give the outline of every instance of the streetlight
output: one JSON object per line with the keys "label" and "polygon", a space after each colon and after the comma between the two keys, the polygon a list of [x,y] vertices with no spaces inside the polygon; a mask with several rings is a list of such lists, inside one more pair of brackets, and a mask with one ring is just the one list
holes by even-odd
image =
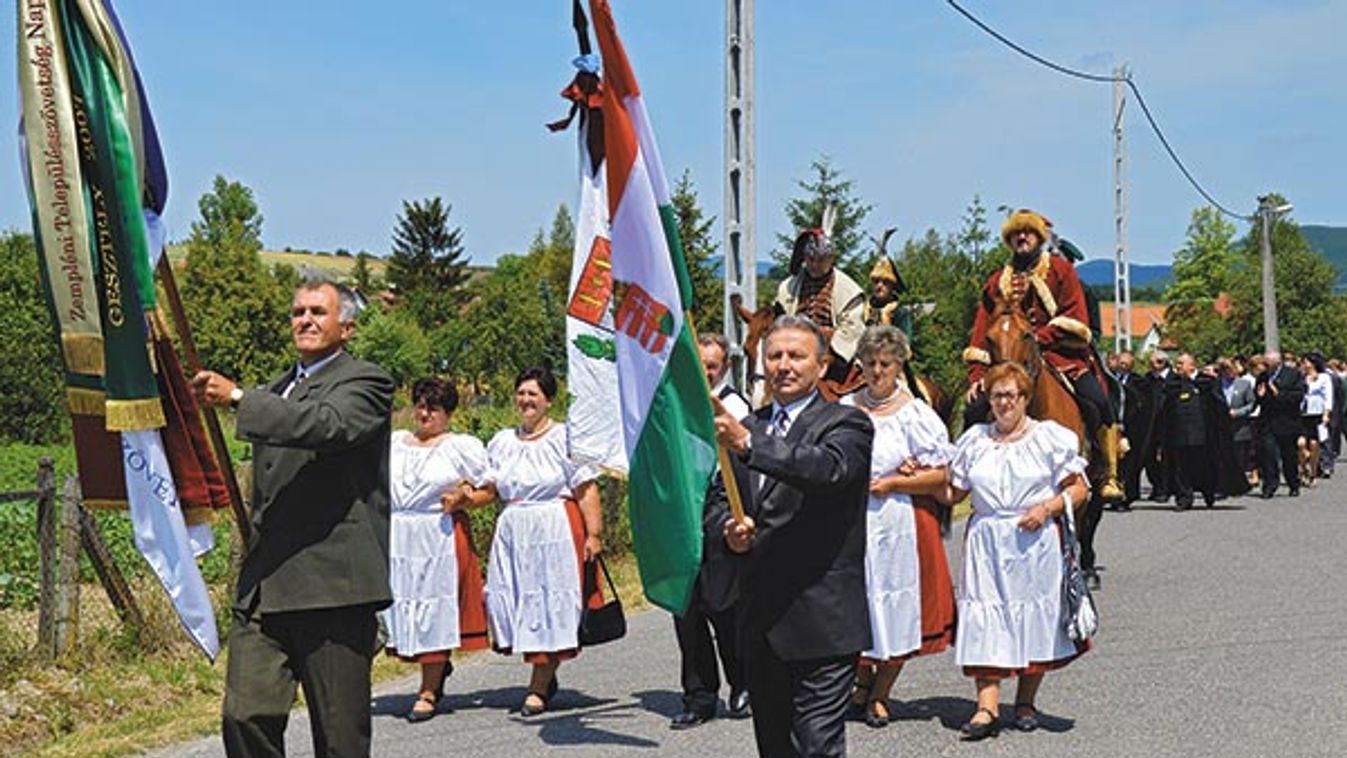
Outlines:
{"label": "streetlight", "polygon": [[1262,296],[1265,345],[1267,351],[1280,351],[1271,243],[1271,226],[1274,219],[1293,210],[1293,205],[1289,204],[1273,205],[1271,196],[1260,196],[1257,215],[1261,222]]}

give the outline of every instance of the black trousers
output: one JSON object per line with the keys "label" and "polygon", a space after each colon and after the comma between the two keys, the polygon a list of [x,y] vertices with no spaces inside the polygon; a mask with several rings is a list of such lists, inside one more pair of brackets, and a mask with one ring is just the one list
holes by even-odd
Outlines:
{"label": "black trousers", "polygon": [[[1141,449],[1139,445],[1133,445],[1127,455],[1123,457],[1120,463],[1120,467],[1125,493],[1125,501],[1130,503],[1140,498],[1140,478],[1144,465],[1145,450]],[[1129,445],[1133,441],[1129,439]]]}
{"label": "black trousers", "polygon": [[1104,502],[1100,497],[1091,496],[1082,512],[1078,533],[1081,552],[1081,565],[1084,570],[1091,571],[1096,570],[1096,554],[1094,546],[1095,537],[1104,511]]}
{"label": "black trousers", "polygon": [[1296,441],[1298,435],[1294,432],[1278,435],[1264,430],[1260,440],[1260,471],[1261,485],[1264,492],[1272,492],[1276,490],[1279,481],[1283,475],[1288,486],[1293,491],[1297,491],[1300,487],[1298,452]]}
{"label": "black trousers", "polygon": [[299,685],[303,687],[311,720],[314,754],[326,758],[369,758],[371,737],[370,668],[375,652],[376,619],[374,606],[366,605],[261,615],[236,609],[228,643],[229,652],[222,725],[226,754],[232,758],[284,758],[284,733]]}
{"label": "black trousers", "polygon": [[746,690],[746,678],[737,638],[737,616],[734,606],[719,612],[710,612],[695,588],[685,615],[673,617],[681,658],[681,680],[685,710],[703,714],[715,714],[720,684],[717,663],[717,650],[731,694]]}
{"label": "black trousers", "polygon": [[1194,503],[1194,490],[1201,491],[1205,503],[1211,504],[1214,500],[1214,494],[1208,473],[1211,452],[1204,446],[1171,446],[1165,447],[1170,460],[1170,469],[1176,503],[1179,507],[1189,507]]}
{"label": "black trousers", "polygon": [[760,758],[839,758],[845,755],[845,719],[859,654],[801,661],[787,661],[780,658],[761,634],[744,637],[744,651],[746,659],[755,737]]}
{"label": "black trousers", "polygon": [[1168,500],[1172,487],[1172,468],[1173,464],[1169,452],[1161,445],[1154,442],[1144,454],[1144,469],[1151,488],[1151,498],[1163,501]]}

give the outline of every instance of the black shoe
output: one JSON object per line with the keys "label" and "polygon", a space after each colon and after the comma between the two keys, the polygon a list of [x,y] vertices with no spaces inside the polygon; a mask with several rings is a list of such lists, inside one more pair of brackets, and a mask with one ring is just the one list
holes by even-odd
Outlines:
{"label": "black shoe", "polygon": [[1192,501],[1178,501],[1175,505],[1175,511],[1186,511],[1192,508]]}
{"label": "black shoe", "polygon": [[1275,490],[1265,488],[1261,490],[1260,495],[1261,499],[1270,499],[1274,496]]}
{"label": "black shoe", "polygon": [[1289,497],[1299,497],[1301,493],[1299,486],[1290,488],[1289,493]]}
{"label": "black shoe", "polygon": [[[1031,704],[1015,704],[1015,718],[1013,722],[1014,728],[1022,732],[1032,732],[1039,728],[1040,725],[1039,714],[1035,706]],[[1021,711],[1027,709],[1030,713],[1026,716],[1019,715]]]}
{"label": "black shoe", "polygon": [[1087,588],[1092,592],[1096,592],[1100,590],[1101,584],[1100,576],[1096,570],[1086,570],[1084,573],[1084,577],[1086,581]]}
{"label": "black shoe", "polygon": [[1158,503],[1164,503],[1168,501],[1169,497],[1167,494],[1159,493],[1152,493],[1148,498],[1151,502]]}
{"label": "black shoe", "polygon": [[1000,726],[997,715],[990,710],[979,708],[975,715],[986,712],[991,718],[991,722],[981,723],[970,720],[960,727],[963,741],[979,741],[988,737],[994,737],[999,734]]}
{"label": "black shoe", "polygon": [[[545,691],[541,693],[531,691],[527,693],[526,697],[520,708],[520,715],[524,717],[532,717],[545,712],[549,704],[556,694],[559,686],[555,672]],[[540,705],[533,705],[528,700],[528,696],[533,696],[540,701]]]}
{"label": "black shoe", "polygon": [[[405,719],[410,723],[421,723],[430,720],[436,715],[438,702],[440,698],[437,696],[432,696],[420,695],[413,707],[405,715]],[[422,703],[426,703],[430,706],[428,710],[417,710],[414,706]]]}
{"label": "black shoe", "polygon": [[714,718],[714,712],[706,712],[690,710],[686,710],[672,717],[670,724],[670,728],[674,730],[683,730],[692,728],[698,726],[707,722]]}
{"label": "black shoe", "polygon": [[1204,503],[1207,508],[1214,508],[1215,504],[1215,498],[1204,498]]}
{"label": "black shoe", "polygon": [[732,693],[727,703],[728,713],[728,717],[736,719],[742,719],[751,716],[751,710],[749,694],[747,691],[737,691]]}
{"label": "black shoe", "polygon": [[881,700],[871,700],[866,705],[865,710],[864,721],[867,726],[873,728],[885,728],[890,722],[890,715],[887,704]]}

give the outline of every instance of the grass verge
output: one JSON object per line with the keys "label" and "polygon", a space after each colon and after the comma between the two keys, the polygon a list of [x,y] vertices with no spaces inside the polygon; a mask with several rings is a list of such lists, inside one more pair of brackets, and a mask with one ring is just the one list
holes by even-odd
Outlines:
{"label": "grass verge", "polygon": [[[135,590],[151,623],[140,636],[122,629],[97,584],[81,587],[81,642],[75,654],[57,663],[40,664],[28,652],[36,635],[36,614],[7,611],[0,614],[0,725],[0,755],[4,758],[118,758],[218,732],[225,668],[224,657],[212,665],[184,640],[160,588],[142,582]],[[627,611],[646,607],[633,555],[612,558],[608,564]],[[376,657],[373,673],[376,683],[415,675],[416,667],[382,655]],[[216,608],[226,607],[217,596]]]}

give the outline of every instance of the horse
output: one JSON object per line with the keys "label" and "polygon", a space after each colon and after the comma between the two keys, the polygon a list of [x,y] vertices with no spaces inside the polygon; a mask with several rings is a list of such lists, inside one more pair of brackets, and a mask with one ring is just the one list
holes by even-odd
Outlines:
{"label": "horse", "polygon": [[[748,368],[748,393],[752,407],[760,407],[770,402],[771,398],[765,379],[765,364],[761,348],[766,332],[782,313],[780,307],[775,304],[754,310],[748,309],[743,303],[741,295],[731,294],[731,304],[735,313],[746,326],[744,341],[741,346]],[[904,372],[910,390],[929,404],[947,424],[953,408],[953,398],[945,393],[928,376],[915,374],[908,365],[904,363]],[[824,379],[819,382],[820,393],[830,402],[865,386],[859,367],[853,365],[849,370],[845,380],[839,381]]]}
{"label": "horse", "polygon": [[[1067,381],[1044,361],[1029,318],[1017,302],[1004,298],[999,301],[986,334],[984,347],[991,358],[992,364],[1016,362],[1027,370],[1034,386],[1027,411],[1030,417],[1040,420],[1052,420],[1076,433],[1079,440],[1087,440],[1085,420]],[[1082,445],[1082,453],[1087,451],[1088,445]]]}

